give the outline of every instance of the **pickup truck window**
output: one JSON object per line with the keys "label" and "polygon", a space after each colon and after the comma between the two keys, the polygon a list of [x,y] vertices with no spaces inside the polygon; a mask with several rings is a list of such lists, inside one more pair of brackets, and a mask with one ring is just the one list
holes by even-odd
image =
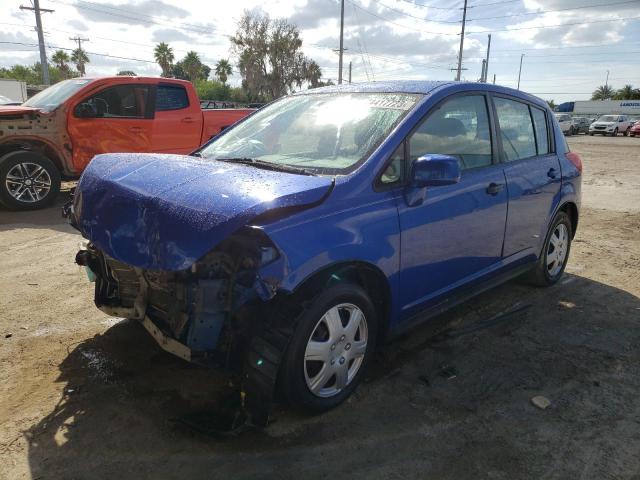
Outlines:
{"label": "pickup truck window", "polygon": [[189,104],[188,96],[185,88],[178,85],[159,85],[157,89],[156,107],[156,111],[162,111],[177,110],[187,108]]}
{"label": "pickup truck window", "polygon": [[68,99],[89,82],[87,79],[72,79],[57,83],[32,97],[23,104],[25,106],[40,108],[44,110],[51,111],[56,108]]}
{"label": "pickup truck window", "polygon": [[90,105],[96,114],[91,117],[100,118],[145,118],[149,90],[148,86],[142,85],[117,85],[103,90],[84,100],[82,103]]}

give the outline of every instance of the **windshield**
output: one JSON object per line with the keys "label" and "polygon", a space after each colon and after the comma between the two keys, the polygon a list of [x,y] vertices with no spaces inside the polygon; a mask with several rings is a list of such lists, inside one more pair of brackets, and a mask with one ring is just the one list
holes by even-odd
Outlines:
{"label": "windshield", "polygon": [[604,115],[600,117],[599,117],[598,121],[601,122],[616,122],[617,120],[617,116],[611,115]]}
{"label": "windshield", "polygon": [[56,108],[89,82],[87,79],[70,79],[72,80],[61,81],[37,94],[22,104],[25,106],[40,108],[44,110],[51,111]]}
{"label": "windshield", "polygon": [[338,174],[353,171],[382,141],[422,96],[413,94],[383,93],[333,93],[291,96],[284,98],[261,110],[203,149],[200,153],[202,157],[214,159],[252,159],[273,164],[300,168],[319,174]]}

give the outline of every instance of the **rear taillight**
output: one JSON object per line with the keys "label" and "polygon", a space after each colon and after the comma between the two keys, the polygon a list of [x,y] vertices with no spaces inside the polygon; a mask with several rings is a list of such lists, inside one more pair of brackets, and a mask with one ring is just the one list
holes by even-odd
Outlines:
{"label": "rear taillight", "polygon": [[581,158],[580,157],[577,153],[571,152],[567,152],[566,154],[566,158],[569,159],[572,164],[576,167],[579,172],[582,172],[583,167]]}

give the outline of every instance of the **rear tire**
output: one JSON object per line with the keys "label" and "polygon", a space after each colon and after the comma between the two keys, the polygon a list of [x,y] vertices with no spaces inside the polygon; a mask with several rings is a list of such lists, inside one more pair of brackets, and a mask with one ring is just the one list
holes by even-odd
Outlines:
{"label": "rear tire", "polygon": [[630,127],[626,129],[623,135],[626,137],[628,137],[630,133]]}
{"label": "rear tire", "polygon": [[312,413],[319,413],[335,407],[348,398],[362,380],[374,350],[377,332],[377,318],[374,306],[364,289],[357,285],[349,283],[343,283],[328,287],[312,300],[296,321],[296,328],[283,360],[279,376],[279,382],[282,393],[289,403],[296,407]]}
{"label": "rear tire", "polygon": [[27,151],[17,151],[6,154],[0,159],[0,202],[8,208],[15,210],[32,210],[45,207],[54,202],[60,190],[61,180],[60,173],[52,161],[37,152]]}
{"label": "rear tire", "polygon": [[569,257],[571,242],[573,234],[570,216],[561,211],[555,217],[551,223],[538,261],[536,265],[531,271],[526,274],[525,279],[530,283],[536,286],[546,287],[557,283],[563,274]]}

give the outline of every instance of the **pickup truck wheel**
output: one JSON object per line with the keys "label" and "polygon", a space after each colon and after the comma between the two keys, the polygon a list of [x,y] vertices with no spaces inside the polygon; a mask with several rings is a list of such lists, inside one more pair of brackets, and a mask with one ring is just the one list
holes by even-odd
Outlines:
{"label": "pickup truck wheel", "polygon": [[538,286],[550,286],[556,283],[560,279],[563,274],[569,257],[572,235],[572,226],[570,217],[564,212],[560,211],[556,216],[550,225],[540,257],[534,269],[527,273],[526,278],[531,284]]}
{"label": "pickup truck wheel", "polygon": [[30,210],[42,208],[51,204],[56,198],[60,190],[61,179],[58,169],[49,159],[39,153],[28,151],[16,151],[7,154],[0,158],[0,201],[8,208],[16,210]]}
{"label": "pickup truck wheel", "polygon": [[376,311],[366,292],[355,284],[345,283],[331,286],[312,300],[310,306],[304,310],[297,322],[297,326],[285,355],[281,369],[279,383],[286,399],[294,406],[313,413],[319,413],[337,406],[351,395],[364,376],[365,369],[371,358],[375,345],[377,329]]}

